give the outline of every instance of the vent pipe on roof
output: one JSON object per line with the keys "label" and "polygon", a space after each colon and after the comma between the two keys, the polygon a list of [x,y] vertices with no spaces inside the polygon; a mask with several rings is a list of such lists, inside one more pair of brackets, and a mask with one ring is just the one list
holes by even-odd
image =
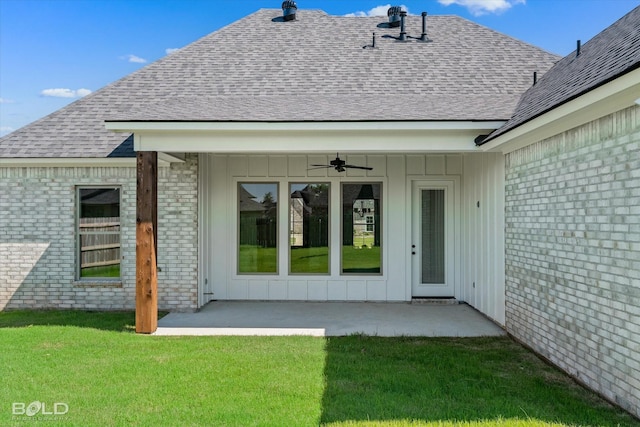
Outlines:
{"label": "vent pipe on roof", "polygon": [[389,18],[389,27],[394,28],[396,28],[400,26],[401,20],[400,13],[401,15],[402,9],[400,6],[393,6],[388,9],[387,14]]}
{"label": "vent pipe on roof", "polygon": [[285,21],[291,21],[296,19],[297,6],[295,1],[287,0],[282,3],[283,15],[284,22]]}
{"label": "vent pipe on roof", "polygon": [[407,12],[406,11],[402,11],[400,12],[401,24],[401,29],[399,39],[401,41],[406,41],[405,19],[407,14]]}
{"label": "vent pipe on roof", "polygon": [[537,81],[537,73],[535,70],[533,73],[533,85],[536,85]]}
{"label": "vent pipe on roof", "polygon": [[578,57],[580,55],[581,51],[581,41],[579,40],[577,40],[576,57]]}
{"label": "vent pipe on roof", "polygon": [[422,32],[421,36],[418,40],[422,41],[423,42],[428,42],[432,41],[428,38],[426,28],[426,24],[427,12],[422,12],[421,17],[422,15]]}
{"label": "vent pipe on roof", "polygon": [[372,37],[372,43],[371,45],[367,45],[363,46],[363,49],[367,49],[368,48],[372,49],[376,49],[376,34],[377,33],[373,32]]}

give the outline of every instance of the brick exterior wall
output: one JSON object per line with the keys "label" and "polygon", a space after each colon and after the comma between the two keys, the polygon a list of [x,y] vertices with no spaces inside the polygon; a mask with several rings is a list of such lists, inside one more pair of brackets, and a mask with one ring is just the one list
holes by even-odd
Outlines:
{"label": "brick exterior wall", "polygon": [[[0,167],[0,309],[35,308],[90,309],[118,310],[135,308],[136,167]],[[158,264],[161,269],[158,275],[159,308],[174,311],[194,311],[197,307],[198,227],[197,222],[197,156],[190,156],[185,163],[159,168],[158,197]],[[76,187],[86,185],[117,186],[121,187],[121,283],[76,281],[76,259],[75,246],[77,201]]]}
{"label": "brick exterior wall", "polygon": [[506,160],[506,328],[515,337],[587,385],[636,415],[640,417],[640,107],[632,107],[508,154]]}

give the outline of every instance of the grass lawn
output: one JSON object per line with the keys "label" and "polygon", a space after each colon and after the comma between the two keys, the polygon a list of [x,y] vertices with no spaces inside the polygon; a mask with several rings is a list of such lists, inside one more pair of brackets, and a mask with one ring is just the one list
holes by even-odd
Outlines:
{"label": "grass lawn", "polygon": [[329,247],[323,247],[301,248],[291,248],[290,253],[290,267],[291,273],[320,273],[329,274]]}
{"label": "grass lawn", "polygon": [[[373,239],[371,236],[371,242],[365,249],[358,246],[346,245],[342,247],[342,272],[347,273],[356,273],[371,274],[380,273],[381,265],[380,247],[372,245]],[[258,246],[242,245],[239,250],[239,273],[276,273],[278,268],[277,248],[263,248]],[[318,248],[294,248],[290,250],[291,273],[329,273],[329,250],[326,246]]]}
{"label": "grass lawn", "polygon": [[365,248],[356,247],[351,245],[344,245],[342,248],[342,270],[346,273],[380,273],[381,269],[381,259],[380,252],[381,248],[379,246],[375,246],[371,243]]}
{"label": "grass lawn", "polygon": [[120,265],[118,264],[116,265],[100,267],[94,267],[86,268],[82,269],[81,274],[81,278],[116,278],[120,277]]}
{"label": "grass lawn", "polygon": [[[36,421],[57,421],[66,425],[91,426],[184,426],[188,425],[347,426],[639,426],[639,421],[613,408],[505,337],[464,339],[424,338],[386,338],[357,336],[324,338],[302,337],[158,337],[133,334],[134,313],[60,312],[0,312],[0,378],[0,425],[13,425]],[[49,412],[57,401],[68,405],[68,413],[57,416],[38,413],[33,417],[11,414],[14,402],[29,404],[36,401],[43,402]]]}

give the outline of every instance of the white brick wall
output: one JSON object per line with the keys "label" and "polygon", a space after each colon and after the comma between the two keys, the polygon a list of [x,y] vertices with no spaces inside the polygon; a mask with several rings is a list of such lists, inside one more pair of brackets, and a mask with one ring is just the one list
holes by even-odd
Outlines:
{"label": "white brick wall", "polygon": [[[54,308],[105,309],[110,310],[135,308],[136,167],[46,167],[20,168],[0,167],[0,308]],[[197,230],[197,156],[190,156],[186,163],[159,168],[158,199],[158,264],[162,271],[158,274],[159,304],[160,309],[187,311],[197,309],[197,271],[198,253]],[[121,187],[121,242],[122,248],[121,283],[88,283],[75,281],[76,257],[75,253],[76,187],[83,185],[112,185]]]}
{"label": "white brick wall", "polygon": [[640,107],[632,107],[509,154],[506,159],[506,324],[508,331],[578,379],[636,415],[640,415]]}

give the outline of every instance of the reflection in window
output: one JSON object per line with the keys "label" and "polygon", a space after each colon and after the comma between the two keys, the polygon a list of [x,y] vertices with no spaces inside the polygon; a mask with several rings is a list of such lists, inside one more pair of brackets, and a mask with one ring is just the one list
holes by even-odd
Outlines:
{"label": "reflection in window", "polygon": [[381,274],[381,183],[360,183],[356,184],[342,184],[342,273],[375,274]]}
{"label": "reflection in window", "polygon": [[239,237],[238,273],[277,273],[277,211],[278,187],[276,183],[239,183],[238,188]]}
{"label": "reflection in window", "polygon": [[79,207],[78,230],[78,270],[80,279],[120,279],[120,188],[78,188]]}
{"label": "reflection in window", "polygon": [[315,183],[313,184],[290,184],[290,207],[289,212],[290,234],[290,273],[329,273],[329,183]]}

